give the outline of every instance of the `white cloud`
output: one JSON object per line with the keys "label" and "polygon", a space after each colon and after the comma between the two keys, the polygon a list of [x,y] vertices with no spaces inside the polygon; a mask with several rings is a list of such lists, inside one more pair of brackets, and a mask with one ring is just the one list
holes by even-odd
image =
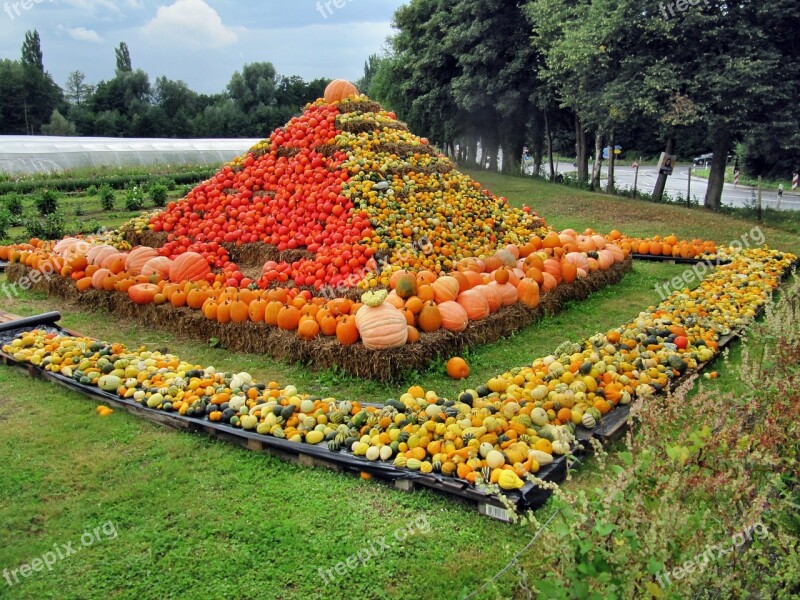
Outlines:
{"label": "white cloud", "polygon": [[78,27],[76,28],[68,28],[64,30],[75,40],[96,43],[101,43],[105,40],[96,31],[82,27]]}
{"label": "white cloud", "polygon": [[203,0],[177,0],[172,5],[159,7],[155,16],[142,30],[144,34],[155,39],[171,39],[195,48],[222,47],[235,43],[239,38],[238,34],[231,28],[224,25],[219,14]]}

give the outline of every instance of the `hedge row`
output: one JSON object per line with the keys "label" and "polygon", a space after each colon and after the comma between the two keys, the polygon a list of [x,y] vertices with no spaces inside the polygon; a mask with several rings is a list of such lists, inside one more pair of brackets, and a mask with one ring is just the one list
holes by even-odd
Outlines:
{"label": "hedge row", "polygon": [[218,169],[209,167],[208,169],[169,175],[160,174],[156,175],[121,175],[89,177],[42,179],[25,179],[18,181],[0,181],[0,195],[12,193],[29,194],[43,188],[65,192],[71,192],[82,191],[93,185],[99,187],[103,185],[108,185],[115,189],[123,189],[131,184],[146,185],[160,181],[167,177],[179,185],[196,184],[214,175]]}

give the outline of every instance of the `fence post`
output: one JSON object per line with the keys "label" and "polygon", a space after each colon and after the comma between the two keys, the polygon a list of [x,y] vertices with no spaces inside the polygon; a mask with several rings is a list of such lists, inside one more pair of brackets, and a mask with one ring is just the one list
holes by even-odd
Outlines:
{"label": "fence post", "polygon": [[762,177],[760,174],[758,177],[758,182],[757,205],[757,216],[758,222],[762,222]]}

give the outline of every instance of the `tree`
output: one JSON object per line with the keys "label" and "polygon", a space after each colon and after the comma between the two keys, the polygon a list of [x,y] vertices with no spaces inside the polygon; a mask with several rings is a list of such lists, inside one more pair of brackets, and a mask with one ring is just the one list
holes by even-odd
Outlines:
{"label": "tree", "polygon": [[74,124],[69,121],[56,109],[53,112],[49,123],[44,125],[42,128],[42,134],[50,136],[74,136],[76,133],[76,128]]}
{"label": "tree", "polygon": [[274,104],[276,99],[277,74],[273,65],[268,62],[245,64],[241,72],[235,72],[228,85],[227,90],[230,96],[245,115],[256,109],[259,105],[270,106]]}
{"label": "tree", "polygon": [[118,77],[122,74],[131,72],[133,71],[131,58],[128,46],[125,42],[121,42],[115,51],[116,57],[116,73]]}
{"label": "tree", "polygon": [[81,106],[94,91],[94,86],[85,83],[86,77],[84,73],[78,69],[69,73],[65,86],[65,96],[67,101],[72,105]]}
{"label": "tree", "polygon": [[22,62],[23,66],[34,68],[42,73],[44,72],[43,55],[41,48],[41,44],[40,37],[37,30],[26,31],[22,49]]}
{"label": "tree", "polygon": [[34,134],[40,131],[43,124],[48,122],[56,108],[64,108],[64,100],[62,90],[53,80],[49,73],[45,72],[40,40],[38,32],[34,30],[26,32],[21,51],[21,75],[18,88],[14,92],[21,99],[23,119],[25,124],[24,130],[26,134]]}

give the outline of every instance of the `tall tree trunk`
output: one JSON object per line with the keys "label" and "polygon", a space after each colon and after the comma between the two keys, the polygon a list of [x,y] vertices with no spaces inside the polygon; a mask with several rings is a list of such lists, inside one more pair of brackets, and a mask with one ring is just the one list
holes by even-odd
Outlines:
{"label": "tall tree trunk", "polygon": [[535,175],[540,177],[543,158],[543,153],[546,128],[546,119],[544,111],[537,109],[534,111],[533,124],[533,138],[531,151]]}
{"label": "tall tree trunk", "polygon": [[477,151],[477,140],[473,138],[466,141],[466,163],[468,167],[474,167],[476,163]]}
{"label": "tall tree trunk", "polygon": [[577,174],[579,182],[587,182],[589,178],[588,167],[589,154],[588,151],[586,130],[576,114],[575,120],[576,136],[576,152]]}
{"label": "tall tree trunk", "polygon": [[727,155],[730,148],[731,138],[729,131],[723,127],[715,133],[713,141],[713,157],[708,180],[708,185],[705,200],[705,208],[716,211],[721,207],[721,200],[724,184],[725,171],[727,166]]}
{"label": "tall tree trunk", "polygon": [[555,181],[556,174],[555,173],[555,168],[553,150],[553,137],[548,115],[546,109],[544,112],[544,118],[546,134],[547,138],[548,158],[550,170],[549,175],[550,181]]}
{"label": "tall tree trunk", "polygon": [[594,191],[600,191],[600,183],[602,166],[603,140],[602,132],[598,131],[595,135],[595,157],[592,171],[591,188]]}
{"label": "tall tree trunk", "polygon": [[[659,174],[653,191],[653,200],[659,203],[662,199],[668,175]],[[672,155],[674,151],[675,143],[675,139],[673,135],[670,135],[666,141],[665,154]]]}
{"label": "tall tree trunk", "polygon": [[615,136],[613,130],[609,136],[609,159],[608,174],[607,193],[613,194],[615,190],[615,165],[616,161],[615,146]]}
{"label": "tall tree trunk", "polygon": [[520,152],[517,151],[513,142],[507,140],[507,141],[502,144],[502,161],[501,170],[503,174],[512,174],[514,168],[519,167],[519,156]]}
{"label": "tall tree trunk", "polygon": [[[485,168],[492,172],[497,172],[498,168],[498,159],[499,145],[496,136],[492,135],[490,139],[486,141],[486,146],[484,149],[483,159],[482,161]],[[488,167],[486,167],[487,157],[488,155]]]}

